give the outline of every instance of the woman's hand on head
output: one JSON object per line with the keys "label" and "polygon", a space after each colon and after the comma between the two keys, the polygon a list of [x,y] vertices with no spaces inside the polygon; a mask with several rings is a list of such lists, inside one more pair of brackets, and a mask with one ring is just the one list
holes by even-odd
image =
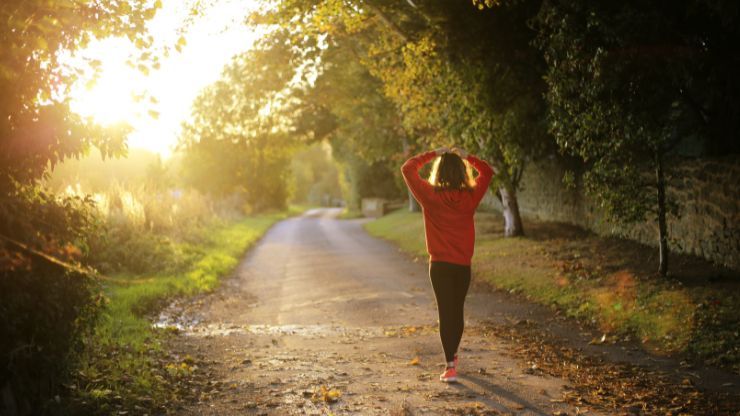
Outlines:
{"label": "woman's hand on head", "polygon": [[461,148],[457,147],[453,147],[451,150],[452,152],[457,154],[460,158],[465,159],[466,159],[469,154],[467,151]]}
{"label": "woman's hand on head", "polygon": [[447,147],[442,147],[435,149],[435,153],[439,156],[445,153],[447,153],[451,150]]}

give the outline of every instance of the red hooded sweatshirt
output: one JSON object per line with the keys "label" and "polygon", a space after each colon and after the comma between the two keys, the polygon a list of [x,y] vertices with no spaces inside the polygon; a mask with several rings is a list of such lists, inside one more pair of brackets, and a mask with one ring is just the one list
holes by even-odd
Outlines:
{"label": "red hooded sweatshirt", "polygon": [[479,173],[474,190],[435,190],[434,186],[420,176],[419,171],[424,165],[437,157],[435,150],[414,156],[406,161],[401,169],[406,183],[422,208],[425,228],[426,245],[431,261],[440,261],[462,265],[470,265],[474,250],[475,230],[473,218],[476,209],[486,192],[494,173],[489,164],[469,154],[466,159]]}

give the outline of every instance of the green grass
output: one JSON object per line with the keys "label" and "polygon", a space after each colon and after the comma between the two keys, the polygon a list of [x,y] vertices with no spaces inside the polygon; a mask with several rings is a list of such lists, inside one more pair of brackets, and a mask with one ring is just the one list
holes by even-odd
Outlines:
{"label": "green grass", "polygon": [[[686,287],[675,281],[645,277],[649,272],[626,268],[609,272],[602,270],[600,266],[584,266],[587,262],[561,260],[572,252],[567,239],[504,238],[496,231],[501,219],[494,214],[478,213],[476,217],[477,229],[476,252],[473,259],[473,272],[501,289],[521,294],[535,302],[557,308],[570,316],[596,325],[611,337],[636,337],[650,350],[661,353],[687,353],[708,363],[740,372],[740,306],[735,292],[717,287]],[[372,235],[392,241],[409,254],[426,258],[422,214],[400,210],[366,224],[366,230]],[[596,252],[593,263],[598,263],[596,256],[605,254]],[[610,259],[615,264],[621,259]]]}
{"label": "green grass", "polygon": [[385,216],[372,221],[365,224],[365,228],[371,235],[393,241],[408,253],[417,256],[427,256],[427,253],[424,238],[424,229],[422,217],[420,213],[412,213],[402,209]]}
{"label": "green grass", "polygon": [[302,207],[293,207],[286,212],[248,217],[233,223],[218,225],[204,233],[206,237],[198,244],[176,243],[184,246],[178,252],[187,253],[189,266],[180,272],[172,274],[135,276],[127,275],[113,276],[104,287],[108,302],[97,325],[93,339],[89,340],[77,376],[75,407],[88,413],[104,414],[122,409],[155,408],[177,398],[177,391],[171,387],[182,374],[192,370],[186,362],[172,362],[162,347],[166,331],[153,328],[150,316],[172,298],[211,291],[217,288],[221,278],[232,272],[247,249],[259,239],[276,221],[302,211]]}
{"label": "green grass", "polygon": [[168,275],[134,276],[115,276],[121,280],[121,284],[111,284],[106,290],[111,301],[104,315],[103,323],[97,328],[102,340],[113,340],[137,347],[141,346],[148,335],[150,323],[145,315],[160,306],[163,301],[172,297],[211,291],[217,287],[220,278],[234,269],[244,252],[277,220],[285,216],[273,214],[274,215],[250,217],[229,225],[220,227],[211,231],[208,238],[201,244],[189,248],[191,255],[197,258],[189,269],[181,273]]}

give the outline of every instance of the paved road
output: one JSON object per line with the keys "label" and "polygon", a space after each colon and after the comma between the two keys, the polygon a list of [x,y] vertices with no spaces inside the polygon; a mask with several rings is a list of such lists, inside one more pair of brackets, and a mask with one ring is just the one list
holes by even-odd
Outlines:
{"label": "paved road", "polygon": [[437,329],[436,309],[424,261],[413,261],[390,244],[367,235],[362,228],[362,220],[336,220],[337,210],[321,208],[276,224],[248,254],[232,278],[225,280],[219,291],[168,311],[184,314],[188,324],[175,349],[179,354],[189,354],[205,362],[197,371],[206,372],[213,383],[200,392],[200,401],[181,413],[200,415],[259,414],[363,414],[523,414],[528,415],[577,414],[581,410],[559,402],[564,383],[561,379],[534,374],[510,352],[504,343],[481,329],[481,319],[490,316],[492,309],[504,309],[499,296],[472,288],[466,305],[467,326],[461,347],[461,383],[448,386],[436,380],[444,365]]}

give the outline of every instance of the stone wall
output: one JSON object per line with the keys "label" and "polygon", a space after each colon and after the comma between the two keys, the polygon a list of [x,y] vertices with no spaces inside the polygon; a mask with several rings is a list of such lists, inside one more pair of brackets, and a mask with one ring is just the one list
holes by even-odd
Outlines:
{"label": "stone wall", "polygon": [[[673,166],[669,180],[668,196],[679,203],[679,217],[669,217],[668,224],[671,250],[700,256],[736,270],[740,270],[740,156],[730,156],[722,158],[682,159]],[[526,217],[562,222],[578,225],[603,235],[617,235],[633,239],[652,246],[657,246],[657,226],[653,222],[627,227],[620,227],[606,221],[596,205],[586,197],[580,186],[569,190],[561,183],[565,168],[558,158],[550,158],[528,166],[523,177],[521,190],[518,195],[521,212]],[[500,205],[496,199],[490,196],[483,202],[495,209],[500,209]]]}

